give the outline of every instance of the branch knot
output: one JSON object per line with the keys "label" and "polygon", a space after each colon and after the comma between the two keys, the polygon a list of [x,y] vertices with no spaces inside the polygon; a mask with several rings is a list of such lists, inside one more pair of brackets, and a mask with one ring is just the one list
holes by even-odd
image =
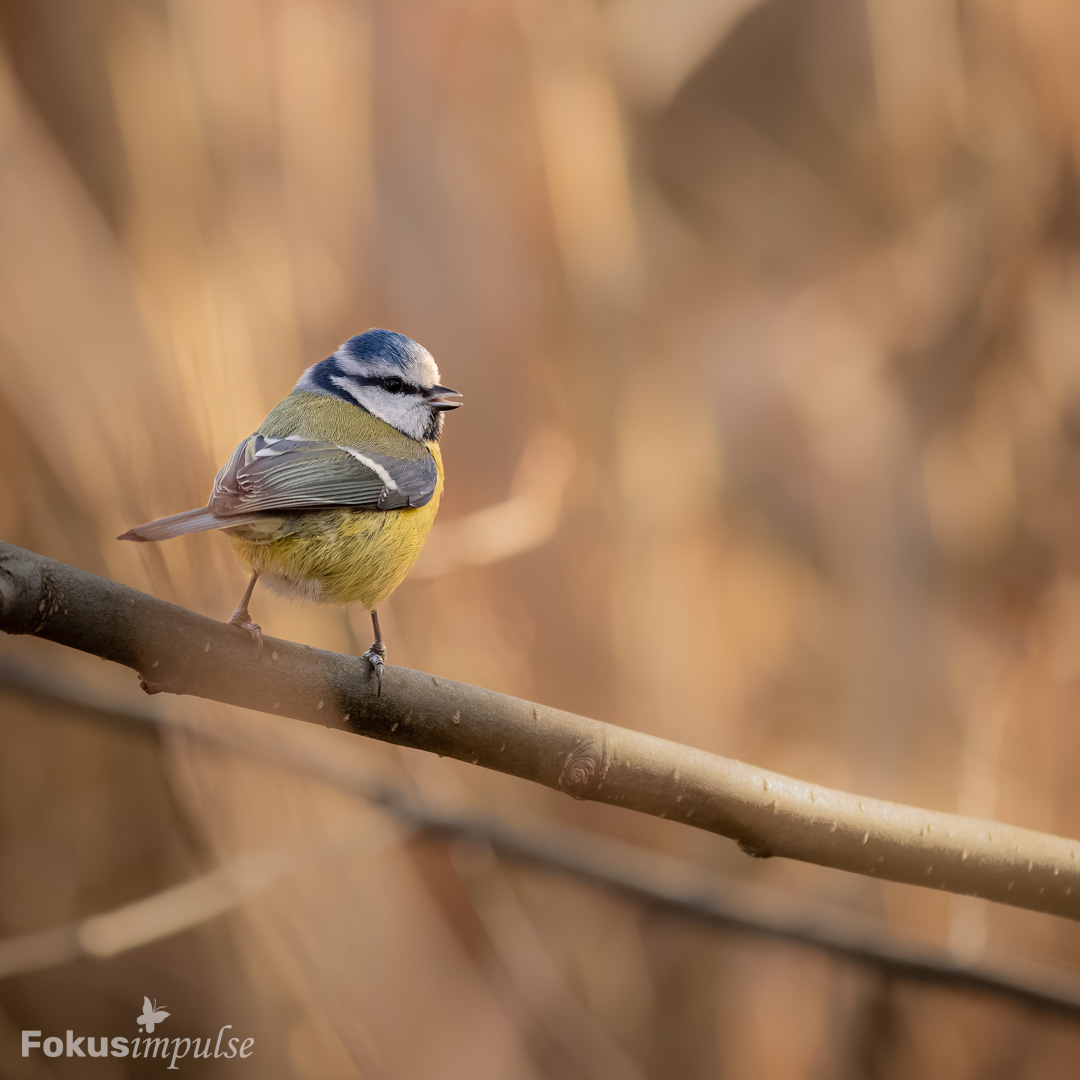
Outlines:
{"label": "branch knot", "polygon": [[607,773],[608,765],[603,738],[598,742],[590,738],[585,738],[578,741],[574,748],[567,755],[558,780],[558,787],[575,799],[583,799],[589,797],[599,790]]}
{"label": "branch knot", "polygon": [[18,554],[18,549],[0,552],[0,617],[3,621],[4,630],[9,633],[38,635],[45,629],[51,618],[59,612],[68,613],[61,599],[61,593],[48,564],[43,561],[38,565],[27,566]]}

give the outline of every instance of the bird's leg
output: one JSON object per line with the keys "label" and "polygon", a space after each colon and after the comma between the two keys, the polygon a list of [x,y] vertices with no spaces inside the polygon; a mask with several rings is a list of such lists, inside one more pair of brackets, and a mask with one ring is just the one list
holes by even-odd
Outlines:
{"label": "bird's leg", "polygon": [[248,607],[254,588],[259,576],[259,571],[254,570],[242,599],[228,622],[247,631],[256,643],[258,650],[257,663],[261,663],[263,648],[263,638],[261,627],[252,620]]}
{"label": "bird's leg", "polygon": [[375,640],[368,650],[363,654],[362,658],[367,660],[371,665],[377,681],[377,696],[381,696],[382,673],[386,656],[386,649],[382,636],[377,611],[372,610],[371,615],[375,636]]}

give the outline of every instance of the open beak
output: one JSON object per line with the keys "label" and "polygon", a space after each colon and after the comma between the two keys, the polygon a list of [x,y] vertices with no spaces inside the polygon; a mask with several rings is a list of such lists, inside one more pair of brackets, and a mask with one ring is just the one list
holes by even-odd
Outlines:
{"label": "open beak", "polygon": [[428,404],[436,411],[452,410],[460,406],[462,401],[448,399],[461,396],[458,392],[444,386],[437,385],[424,390],[424,396]]}

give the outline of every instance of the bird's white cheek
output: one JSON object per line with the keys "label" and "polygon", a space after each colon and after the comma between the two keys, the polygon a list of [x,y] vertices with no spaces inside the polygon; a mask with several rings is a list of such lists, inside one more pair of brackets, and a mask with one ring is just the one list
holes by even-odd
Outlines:
{"label": "bird's white cheek", "polygon": [[362,404],[373,414],[414,439],[422,439],[426,427],[428,410],[420,398],[416,395],[393,394],[376,388],[364,388],[370,392],[362,398]]}

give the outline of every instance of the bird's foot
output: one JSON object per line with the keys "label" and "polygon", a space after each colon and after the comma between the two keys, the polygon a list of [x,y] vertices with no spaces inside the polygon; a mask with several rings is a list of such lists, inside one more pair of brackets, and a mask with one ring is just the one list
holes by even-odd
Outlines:
{"label": "bird's foot", "polygon": [[361,658],[366,660],[370,663],[377,682],[377,697],[381,697],[382,676],[386,655],[386,646],[379,640],[371,645]]}
{"label": "bird's foot", "polygon": [[228,625],[236,626],[248,632],[257,646],[257,665],[261,663],[264,644],[262,631],[260,626],[252,620],[249,612],[246,608],[242,607],[237,609],[229,620]]}

